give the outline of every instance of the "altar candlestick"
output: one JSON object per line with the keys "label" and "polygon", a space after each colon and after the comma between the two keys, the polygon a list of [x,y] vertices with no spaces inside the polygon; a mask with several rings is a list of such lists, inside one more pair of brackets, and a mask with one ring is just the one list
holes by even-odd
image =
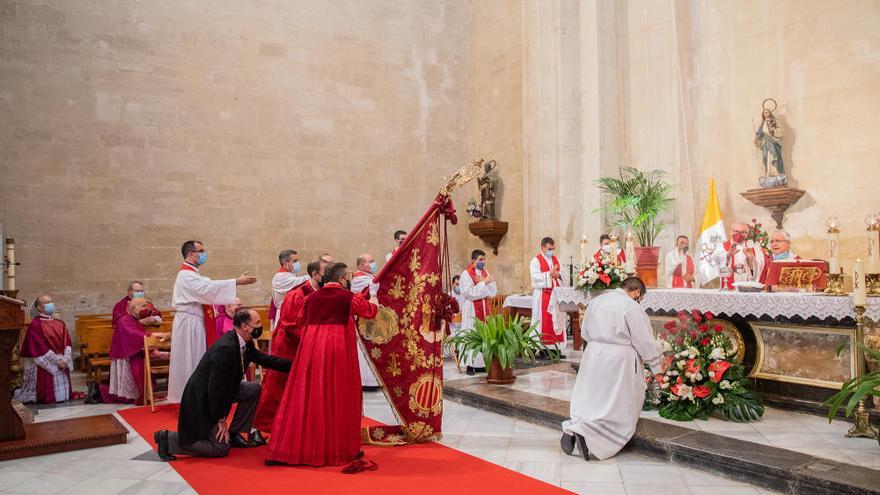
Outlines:
{"label": "altar candlestick", "polygon": [[868,251],[868,260],[867,273],[880,273],[880,250],[878,250],[877,241],[878,231],[876,226],[870,226],[867,231]]}
{"label": "altar candlestick", "polygon": [[15,279],[15,259],[14,238],[6,238],[6,265],[7,273],[5,290],[10,291],[16,290]]}
{"label": "altar candlestick", "polygon": [[839,269],[838,248],[840,235],[839,230],[829,231],[829,273],[838,273]]}
{"label": "altar candlestick", "polygon": [[853,269],[853,294],[854,304],[863,306],[867,305],[867,295],[865,283],[865,275],[862,269],[862,263],[860,259],[857,259],[854,264]]}

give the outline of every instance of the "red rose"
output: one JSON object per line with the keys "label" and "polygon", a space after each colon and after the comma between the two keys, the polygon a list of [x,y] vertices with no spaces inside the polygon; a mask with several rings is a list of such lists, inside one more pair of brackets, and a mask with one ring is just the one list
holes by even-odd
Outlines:
{"label": "red rose", "polygon": [[607,285],[609,285],[611,281],[611,278],[605,273],[601,273],[597,278]]}
{"label": "red rose", "polygon": [[700,345],[703,346],[708,346],[710,342],[710,339],[706,337],[704,337],[704,338],[700,340]]}
{"label": "red rose", "polygon": [[717,360],[719,361],[715,361],[709,365],[708,370],[709,371],[714,373],[714,376],[710,379],[714,382],[717,383],[721,381],[724,374],[731,367],[731,363],[721,360]]}
{"label": "red rose", "polygon": [[714,319],[714,314],[711,312],[705,312],[704,315],[704,317],[708,320]]}
{"label": "red rose", "polygon": [[698,310],[694,309],[691,314],[693,319],[696,323],[700,323],[702,320],[702,316],[700,312]]}
{"label": "red rose", "polygon": [[662,374],[657,374],[656,373],[655,378],[659,384],[662,384],[664,375]]}
{"label": "red rose", "polygon": [[677,334],[678,330],[674,327],[669,329],[670,334],[674,335]]}
{"label": "red rose", "polygon": [[661,340],[666,340],[667,338],[667,334],[665,333],[662,333],[658,335]]}
{"label": "red rose", "polygon": [[664,323],[663,327],[668,330],[671,330],[676,327],[675,326],[676,324],[674,320],[669,320]]}
{"label": "red rose", "polygon": [[681,376],[678,376],[676,380],[677,385],[678,384],[682,384],[683,382],[683,380]]}
{"label": "red rose", "polygon": [[683,339],[682,337],[677,337],[675,341],[676,345],[680,346],[683,345],[684,340]]}
{"label": "red rose", "polygon": [[670,367],[674,359],[674,355],[668,355],[663,358],[661,362],[661,367],[664,372]]}
{"label": "red rose", "polygon": [[678,384],[674,384],[670,387],[670,391],[676,396],[678,396],[678,388],[679,388]]}
{"label": "red rose", "polygon": [[692,330],[691,334],[690,334],[692,339],[696,339],[697,337],[697,332],[693,331]]}
{"label": "red rose", "polygon": [[693,395],[698,398],[706,398],[711,392],[710,388],[703,385],[693,386]]}
{"label": "red rose", "polygon": [[699,329],[701,333],[706,333],[708,330],[708,325],[704,324],[703,324],[699,326]]}
{"label": "red rose", "polygon": [[680,321],[685,322],[687,317],[685,312],[683,311],[679,311],[678,313],[678,317]]}
{"label": "red rose", "polygon": [[722,333],[723,329],[722,325],[718,324],[716,324],[713,326],[713,330],[717,333]]}
{"label": "red rose", "polygon": [[688,373],[694,374],[700,371],[700,362],[695,358],[694,358],[687,361],[686,370],[687,374]]}

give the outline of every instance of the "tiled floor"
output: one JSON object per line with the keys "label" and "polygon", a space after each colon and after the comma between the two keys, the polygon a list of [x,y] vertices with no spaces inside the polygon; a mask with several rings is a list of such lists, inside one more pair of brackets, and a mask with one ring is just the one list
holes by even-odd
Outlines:
{"label": "tiled floor", "polygon": [[[756,487],[690,469],[667,464],[626,452],[610,460],[585,462],[578,458],[568,456],[559,451],[559,431],[447,401],[444,405],[443,444],[527,475],[576,492],[593,495],[609,494],[692,493],[711,491],[715,495],[772,493]],[[166,495],[195,493],[169,464],[154,461],[155,456],[147,443],[131,429],[127,444],[4,462],[0,463],[0,494],[37,494]],[[43,421],[112,412],[122,406],[77,404],[60,407],[41,408],[36,420]],[[366,393],[365,398],[365,414],[379,421],[396,422],[391,410],[382,393]],[[447,364],[445,372],[450,379],[459,376],[454,365]],[[565,380],[565,377],[549,376],[535,379],[534,385],[544,380]]]}
{"label": "tiled floor", "polygon": [[[849,422],[837,420],[830,423],[826,418],[768,407],[761,421],[749,423],[737,423],[728,421],[719,416],[704,421],[678,422],[661,418],[656,411],[643,412],[642,416],[677,425],[739,439],[801,452],[819,457],[876,469],[880,469],[880,446],[877,441],[863,438],[845,438],[844,434],[852,426]],[[517,390],[568,401],[576,379],[576,374],[559,371],[543,371],[520,376],[511,387]]]}

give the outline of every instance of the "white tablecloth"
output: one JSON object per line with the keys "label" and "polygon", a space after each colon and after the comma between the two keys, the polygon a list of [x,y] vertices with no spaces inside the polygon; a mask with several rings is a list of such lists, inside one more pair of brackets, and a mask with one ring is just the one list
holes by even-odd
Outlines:
{"label": "white tablecloth", "polygon": [[[855,318],[853,300],[851,296],[829,296],[818,293],[768,293],[764,292],[748,293],[721,291],[714,289],[649,289],[642,303],[646,309],[656,311],[673,311],[699,309],[700,311],[759,318],[765,315],[774,318],[782,317],[789,318],[797,316],[806,319],[814,316],[823,320],[829,317],[839,320],[848,317]],[[869,298],[865,317],[875,322],[880,321],[880,298]]]}
{"label": "white tablecloth", "polygon": [[532,303],[532,294],[513,294],[506,297],[503,303],[503,307],[508,308],[531,309]]}

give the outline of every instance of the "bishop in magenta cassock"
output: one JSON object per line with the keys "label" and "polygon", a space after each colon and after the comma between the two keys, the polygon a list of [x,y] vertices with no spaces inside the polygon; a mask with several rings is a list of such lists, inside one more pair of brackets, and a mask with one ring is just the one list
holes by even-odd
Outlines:
{"label": "bishop in magenta cassock", "polygon": [[72,342],[63,320],[53,318],[55,306],[51,296],[43,295],[36,299],[34,308],[38,314],[28,326],[20,353],[24,370],[24,383],[22,388],[15,391],[14,398],[24,403],[37,403],[48,404],[67,401],[72,398],[73,393],[71,388],[70,371],[73,367],[72,358]]}
{"label": "bishop in magenta cassock", "polygon": [[168,402],[179,403],[185,386],[190,376],[208,347],[216,340],[214,304],[233,304],[236,299],[236,286],[255,283],[257,279],[243,274],[236,279],[214,281],[200,274],[200,268],[207,260],[207,254],[201,241],[186,241],[181,250],[184,260],[177,275],[172,296],[172,303],[176,311],[172,327],[172,345],[169,379]]}
{"label": "bishop in magenta cassock", "polygon": [[240,299],[236,296],[235,303],[228,305],[215,305],[214,309],[216,316],[215,322],[216,338],[218,338],[234,329],[233,320],[234,314],[242,306]]}
{"label": "bishop in magenta cassock", "polygon": [[266,463],[311,466],[342,465],[355,461],[360,456],[362,395],[357,356],[357,340],[354,317],[373,319],[377,313],[378,302],[374,296],[368,300],[364,294],[356,294],[347,289],[350,282],[346,264],[336,262],[327,268],[323,287],[306,298],[302,318],[302,336],[294,363],[290,371],[288,382],[272,427],[273,436],[267,450]]}
{"label": "bishop in magenta cassock", "polygon": [[[134,298],[145,298],[145,295],[143,283],[139,281],[132,281],[128,287],[127,294],[114,305],[112,312],[112,323],[115,329],[118,320],[127,313],[130,301]],[[161,312],[155,308],[151,301],[147,300],[148,306],[150,313],[139,321],[144,325],[151,326],[158,326],[162,323]]]}
{"label": "bishop in magenta cassock", "polygon": [[[485,321],[490,312],[490,303],[489,299],[497,295],[497,287],[494,276],[491,276],[485,268],[486,262],[486,254],[478,249],[471,252],[471,262],[460,276],[459,285],[461,294],[464,304],[460,306],[461,314],[461,326],[459,332],[475,328],[475,320]],[[481,353],[471,360],[465,362],[468,374],[473,374],[479,371],[485,371],[485,363]]]}
{"label": "bishop in magenta cassock", "polygon": [[[365,253],[357,257],[357,270],[354,274],[351,281],[351,291],[355,293],[360,293],[369,289],[369,296],[376,296],[379,289],[379,284],[373,282],[373,278],[378,271],[378,267],[372,255]],[[358,355],[359,367],[363,388],[368,391],[375,391],[379,389],[379,382],[369,365],[368,358],[361,347],[358,345]]]}
{"label": "bishop in magenta cassock", "polygon": [[667,254],[665,261],[665,271],[668,282],[668,287],[673,288],[693,288],[693,283],[695,279],[695,264],[693,258],[687,254],[689,247],[689,240],[687,236],[681,235],[676,238],[676,249]]}
{"label": "bishop in magenta cassock", "polygon": [[[144,367],[145,358],[144,353],[144,337],[152,335],[162,336],[168,338],[168,334],[157,334],[148,330],[139,320],[149,317],[151,310],[150,305],[146,299],[135,296],[129,303],[125,312],[115,323],[109,356],[111,360],[109,376],[109,385],[100,385],[102,403],[142,403],[145,382]],[[167,355],[157,353],[153,357],[167,359]]]}
{"label": "bishop in magenta cassock", "polygon": [[548,311],[550,298],[554,288],[561,285],[560,263],[554,254],[555,242],[551,237],[545,237],[541,242],[541,251],[530,263],[530,278],[533,289],[531,320],[532,324],[537,324],[537,328],[541,335],[542,341],[548,347],[565,341],[564,324],[563,318]]}
{"label": "bishop in magenta cassock", "polygon": [[[301,338],[301,324],[303,313],[304,303],[307,297],[316,291],[320,286],[324,265],[318,261],[313,261],[307,265],[307,272],[311,278],[304,283],[288,292],[284,299],[279,321],[273,333],[270,348],[270,355],[293,361]],[[267,432],[271,432],[272,425],[288,380],[288,374],[270,369],[264,369],[264,377],[262,383],[262,392],[253,425],[256,429]]]}

